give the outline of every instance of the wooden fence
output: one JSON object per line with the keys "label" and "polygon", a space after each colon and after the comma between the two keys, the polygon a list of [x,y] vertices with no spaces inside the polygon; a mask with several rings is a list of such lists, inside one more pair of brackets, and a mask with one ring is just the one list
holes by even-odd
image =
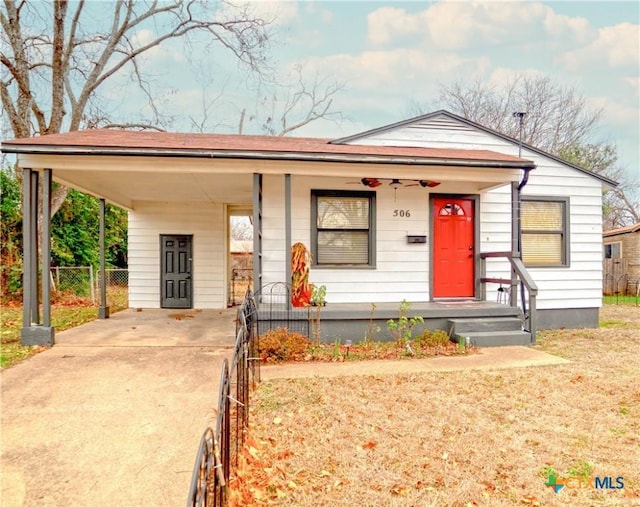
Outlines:
{"label": "wooden fence", "polygon": [[[606,295],[626,294],[630,291],[627,259],[619,258],[615,258],[611,259],[603,259],[603,294]],[[633,290],[633,295],[635,295],[635,290]]]}

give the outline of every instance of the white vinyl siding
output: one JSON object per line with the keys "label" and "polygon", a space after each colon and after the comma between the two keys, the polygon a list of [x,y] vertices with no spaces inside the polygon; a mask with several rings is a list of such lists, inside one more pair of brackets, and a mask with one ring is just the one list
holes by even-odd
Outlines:
{"label": "white vinyl siding", "polygon": [[210,309],[220,309],[226,307],[224,268],[226,262],[224,234],[224,209],[222,204],[166,203],[136,203],[135,211],[129,212],[129,237],[128,250],[129,272],[129,306],[133,308],[160,308],[160,245],[159,238],[161,234],[182,234],[193,235],[192,243],[193,261],[192,267],[193,293],[193,308]]}
{"label": "white vinyl siding", "polygon": [[[540,196],[570,197],[569,221],[570,227],[569,244],[570,266],[561,268],[528,268],[539,287],[538,304],[539,309],[590,308],[601,306],[602,284],[602,189],[601,182],[590,176],[523,147],[522,158],[534,161],[537,168],[531,172],[528,184],[523,189],[523,195]],[[518,156],[518,146],[498,136],[479,130],[443,116],[433,118],[373,134],[351,142],[366,145],[425,146],[436,148],[483,149]],[[511,251],[511,226],[510,189],[508,185],[481,194],[481,222],[480,229],[481,251]],[[504,277],[508,272],[508,265],[502,261],[489,259],[487,263],[487,277]],[[489,292],[487,299],[492,299],[495,292]]]}
{"label": "white vinyl siding", "polygon": [[[327,299],[328,303],[353,302],[399,302],[405,299],[412,301],[429,301],[429,244],[407,244],[406,235],[427,235],[429,219],[428,208],[429,192],[422,187],[410,187],[398,190],[394,197],[394,191],[387,184],[376,188],[376,269],[312,267],[310,271],[310,283],[327,286]],[[263,284],[285,281],[284,178],[280,176],[265,175],[263,182],[263,215],[264,219],[263,238]],[[311,242],[311,189],[326,189],[350,191],[363,189],[361,184],[352,184],[353,178],[292,176],[292,243],[301,242],[310,248]],[[393,209],[411,209],[410,217],[393,217]]]}

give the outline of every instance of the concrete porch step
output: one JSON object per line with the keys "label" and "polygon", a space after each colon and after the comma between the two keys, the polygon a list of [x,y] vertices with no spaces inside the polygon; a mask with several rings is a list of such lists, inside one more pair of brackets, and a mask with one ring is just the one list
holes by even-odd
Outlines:
{"label": "concrete porch step", "polygon": [[453,342],[459,343],[460,340],[465,341],[469,338],[469,343],[474,346],[483,347],[503,346],[512,345],[531,345],[531,335],[529,332],[516,330],[502,330],[502,331],[460,332],[456,332],[450,336]]}
{"label": "concrete porch step", "polygon": [[482,317],[478,318],[457,318],[448,320],[449,329],[457,333],[492,331],[513,331],[522,329],[522,320],[516,317]]}

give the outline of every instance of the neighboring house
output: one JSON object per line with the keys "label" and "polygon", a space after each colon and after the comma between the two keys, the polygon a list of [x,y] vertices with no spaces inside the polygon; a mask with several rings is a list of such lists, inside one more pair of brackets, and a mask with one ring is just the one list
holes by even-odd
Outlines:
{"label": "neighboring house", "polygon": [[606,294],[625,293],[636,295],[640,288],[640,223],[626,227],[611,230],[603,232],[604,286]]}
{"label": "neighboring house", "polygon": [[[412,311],[423,313],[430,327],[455,327],[454,318],[506,316],[497,302],[523,279],[530,291],[511,290],[508,303],[516,310],[516,298],[530,297],[538,327],[597,327],[602,290],[602,192],[616,183],[444,110],[333,141],[321,139],[91,130],[3,142],[2,151],[16,154],[26,176],[35,172],[129,209],[129,299],[131,308],[224,308],[228,300],[230,247],[229,216],[252,211],[254,224],[253,277],[257,291],[271,283],[290,281],[290,246],[299,241],[308,246],[314,258],[309,281],[326,286],[328,305],[323,311],[323,331],[360,340],[375,303],[376,318],[382,322],[397,315],[398,303],[404,299],[412,303]],[[529,342],[520,338],[503,337],[493,344]],[[529,314],[525,332],[536,328]],[[521,228],[522,263],[518,252]]]}

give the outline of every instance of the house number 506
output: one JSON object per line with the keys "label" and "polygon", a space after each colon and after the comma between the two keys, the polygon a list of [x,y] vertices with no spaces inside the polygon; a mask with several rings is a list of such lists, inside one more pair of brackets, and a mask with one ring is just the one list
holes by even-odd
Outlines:
{"label": "house number 506", "polygon": [[402,210],[395,209],[393,212],[393,216],[396,217],[407,217],[407,218],[411,216],[411,214],[410,210]]}

